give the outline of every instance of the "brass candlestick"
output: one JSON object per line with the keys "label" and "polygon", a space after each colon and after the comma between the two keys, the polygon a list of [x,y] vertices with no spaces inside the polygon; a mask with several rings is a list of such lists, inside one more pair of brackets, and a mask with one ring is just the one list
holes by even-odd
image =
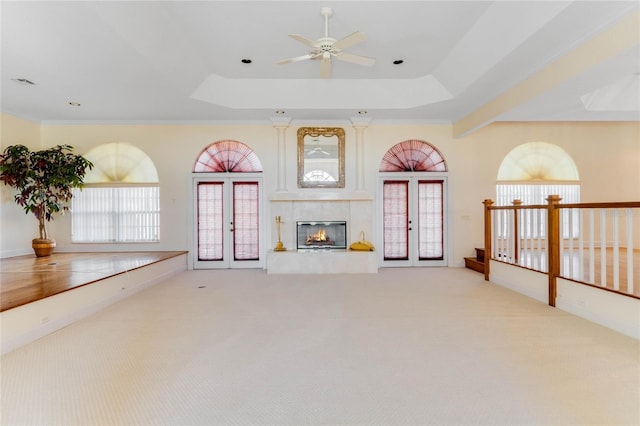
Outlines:
{"label": "brass candlestick", "polygon": [[281,225],[282,221],[281,216],[276,216],[276,220],[278,236],[278,240],[275,249],[274,247],[274,251],[286,251],[286,249],[283,244],[281,240]]}

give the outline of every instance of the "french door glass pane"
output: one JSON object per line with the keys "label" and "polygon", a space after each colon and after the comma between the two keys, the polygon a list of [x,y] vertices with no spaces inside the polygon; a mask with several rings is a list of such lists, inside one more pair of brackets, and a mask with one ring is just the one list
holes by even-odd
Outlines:
{"label": "french door glass pane", "polygon": [[433,259],[443,259],[443,181],[418,181],[418,215],[419,219],[418,234],[418,248],[420,260]]}
{"label": "french door glass pane", "polygon": [[409,255],[408,248],[408,181],[385,181],[383,185],[383,214],[384,238],[383,247],[385,260],[407,260]]}
{"label": "french door glass pane", "polygon": [[259,187],[257,182],[234,182],[233,187],[233,212],[234,260],[259,260]]}
{"label": "french door glass pane", "polygon": [[223,182],[198,183],[197,197],[198,209],[198,260],[223,260]]}

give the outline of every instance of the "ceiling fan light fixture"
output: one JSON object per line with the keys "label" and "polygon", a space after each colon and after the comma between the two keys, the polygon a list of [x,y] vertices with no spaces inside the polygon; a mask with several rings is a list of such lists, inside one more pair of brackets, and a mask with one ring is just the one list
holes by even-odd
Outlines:
{"label": "ceiling fan light fixture", "polygon": [[288,34],[291,38],[307,46],[310,50],[307,54],[278,61],[277,64],[284,64],[296,62],[304,60],[314,60],[321,59],[320,77],[327,78],[331,76],[332,59],[365,66],[373,66],[376,60],[374,58],[343,52],[343,50],[366,40],[366,35],[360,31],[356,31],[338,40],[334,38],[330,37],[328,20],[333,13],[333,9],[329,7],[321,7],[321,14],[324,18],[325,23],[324,36],[314,41],[297,34]]}

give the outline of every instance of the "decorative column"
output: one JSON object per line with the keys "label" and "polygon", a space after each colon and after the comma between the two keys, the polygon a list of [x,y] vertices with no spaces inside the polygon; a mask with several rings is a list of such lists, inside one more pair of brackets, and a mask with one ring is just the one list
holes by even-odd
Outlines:
{"label": "decorative column", "polygon": [[364,164],[364,131],[368,126],[371,120],[370,118],[358,117],[352,117],[351,120],[353,126],[356,132],[356,172],[355,191],[365,191],[364,183],[365,181]]}
{"label": "decorative column", "polygon": [[286,181],[286,131],[290,124],[291,118],[287,117],[270,117],[273,125],[277,132],[277,192],[287,192]]}

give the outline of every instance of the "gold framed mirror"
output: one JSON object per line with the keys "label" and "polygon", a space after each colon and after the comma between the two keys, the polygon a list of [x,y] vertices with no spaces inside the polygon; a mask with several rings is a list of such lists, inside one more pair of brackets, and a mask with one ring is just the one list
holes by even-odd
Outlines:
{"label": "gold framed mirror", "polygon": [[297,132],[298,162],[298,187],[303,188],[345,188],[345,166],[344,162],[345,144],[345,133],[343,128],[324,127],[300,127]]}

